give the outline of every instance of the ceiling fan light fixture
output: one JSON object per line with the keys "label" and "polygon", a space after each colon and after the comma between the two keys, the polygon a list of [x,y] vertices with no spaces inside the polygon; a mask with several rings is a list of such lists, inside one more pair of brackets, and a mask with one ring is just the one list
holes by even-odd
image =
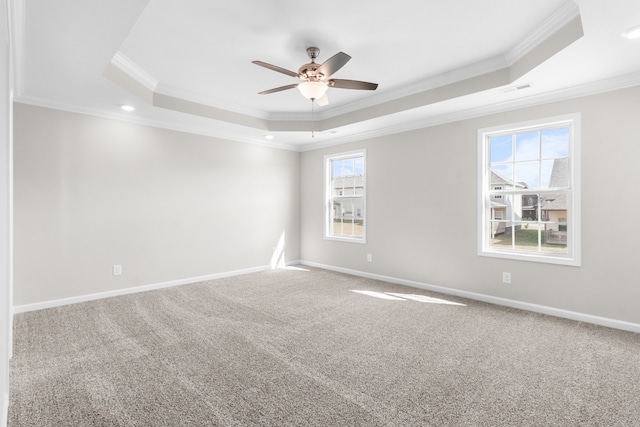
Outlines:
{"label": "ceiling fan light fixture", "polygon": [[297,86],[299,90],[305,98],[312,100],[318,99],[323,96],[326,92],[328,88],[327,84],[323,82],[313,81],[306,81],[301,83]]}

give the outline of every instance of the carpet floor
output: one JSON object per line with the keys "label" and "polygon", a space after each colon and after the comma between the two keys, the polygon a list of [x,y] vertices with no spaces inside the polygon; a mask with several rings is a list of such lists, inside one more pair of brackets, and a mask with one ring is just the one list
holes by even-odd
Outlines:
{"label": "carpet floor", "polygon": [[319,269],[306,268],[269,271],[18,314],[14,322],[14,354],[11,364],[9,426],[513,426],[640,426],[640,335],[488,304]]}

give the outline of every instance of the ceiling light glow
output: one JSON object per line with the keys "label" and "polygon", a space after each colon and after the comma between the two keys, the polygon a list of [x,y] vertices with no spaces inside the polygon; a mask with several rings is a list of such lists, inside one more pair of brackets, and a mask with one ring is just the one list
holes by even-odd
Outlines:
{"label": "ceiling light glow", "polygon": [[134,111],[136,109],[132,106],[128,105],[121,105],[121,109],[125,111],[130,112]]}
{"label": "ceiling light glow", "polygon": [[302,95],[308,99],[312,100],[317,99],[323,96],[326,92],[328,88],[327,84],[322,82],[312,81],[306,81],[301,83],[297,86]]}
{"label": "ceiling light glow", "polygon": [[635,25],[637,26],[632,27],[621,33],[621,36],[626,38],[629,39],[636,39],[640,38],[640,25]]}
{"label": "ceiling light glow", "polygon": [[269,134],[270,135],[265,135],[265,138],[269,140],[273,140],[274,138],[274,136]]}

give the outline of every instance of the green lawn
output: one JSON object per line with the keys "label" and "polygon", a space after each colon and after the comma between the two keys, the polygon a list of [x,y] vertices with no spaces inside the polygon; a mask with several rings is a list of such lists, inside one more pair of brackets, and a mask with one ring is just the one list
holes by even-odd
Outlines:
{"label": "green lawn", "polygon": [[[515,249],[533,250],[537,250],[538,246],[538,229],[521,229],[515,232]],[[512,244],[512,238],[511,234],[503,233],[504,234],[496,235],[491,241],[491,246],[498,248],[502,247],[506,248],[510,248]],[[563,253],[567,253],[567,246],[562,244],[548,244],[542,243],[541,247],[541,251],[546,252]],[[544,241],[544,232],[540,231],[540,236]]]}

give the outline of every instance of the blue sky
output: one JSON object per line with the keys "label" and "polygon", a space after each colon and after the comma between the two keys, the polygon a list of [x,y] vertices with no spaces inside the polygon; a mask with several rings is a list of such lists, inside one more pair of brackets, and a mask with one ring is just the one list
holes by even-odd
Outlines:
{"label": "blue sky", "polygon": [[569,157],[569,145],[570,131],[569,127],[562,127],[530,132],[517,133],[513,139],[513,134],[493,137],[490,138],[490,155],[491,169],[506,178],[518,182],[526,182],[529,188],[548,188],[551,171],[553,167],[553,159]]}
{"label": "blue sky", "polygon": [[359,175],[363,174],[364,170],[364,158],[361,156],[357,157],[335,160],[332,161],[332,178],[348,176]]}

